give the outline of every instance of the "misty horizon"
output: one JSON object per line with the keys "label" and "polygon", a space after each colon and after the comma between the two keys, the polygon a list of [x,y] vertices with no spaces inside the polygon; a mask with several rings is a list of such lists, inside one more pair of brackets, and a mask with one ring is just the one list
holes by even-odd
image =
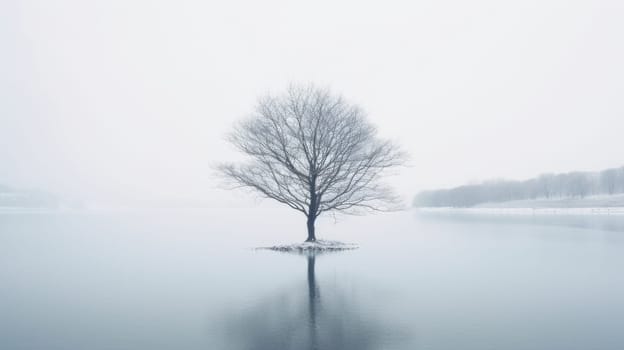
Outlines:
{"label": "misty horizon", "polygon": [[[231,201],[243,206],[247,199],[233,200],[230,193],[219,189],[211,165],[239,157],[223,138],[232,123],[248,115],[259,97],[284,89],[290,82],[313,82],[327,87],[362,106],[382,136],[397,140],[411,155],[410,166],[388,181],[408,200],[421,190],[456,186],[494,178],[525,179],[544,173],[598,170],[623,164],[617,150],[624,148],[624,101],[619,97],[624,79],[621,8],[616,1],[580,2],[525,2],[502,7],[492,2],[433,4],[398,4],[380,7],[358,4],[358,16],[347,26],[342,19],[351,14],[352,4],[334,5],[332,13],[322,12],[322,3],[295,8],[275,0],[271,6],[245,4],[249,11],[239,12],[236,3],[224,7],[190,1],[181,6],[161,2],[96,4],[66,0],[59,2],[23,1],[5,3],[0,41],[9,54],[0,58],[4,102],[0,106],[0,136],[5,146],[0,151],[0,184],[18,188],[35,188],[88,201],[122,203],[141,198],[156,201],[207,201],[211,205]],[[314,25],[317,16],[325,19],[322,29]],[[284,12],[270,11],[276,5]]]}

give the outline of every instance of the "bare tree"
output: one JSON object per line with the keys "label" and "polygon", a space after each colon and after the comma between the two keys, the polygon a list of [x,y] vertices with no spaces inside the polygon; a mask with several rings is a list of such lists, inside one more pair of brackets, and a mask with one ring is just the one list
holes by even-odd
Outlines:
{"label": "bare tree", "polygon": [[239,123],[229,135],[228,140],[247,157],[247,162],[240,164],[223,164],[218,167],[219,172],[236,186],[249,188],[268,198],[273,199],[305,214],[307,218],[307,241],[315,241],[315,221],[322,214],[328,212],[360,213],[364,210],[391,210],[398,200],[388,187],[379,182],[381,176],[390,168],[401,165],[405,159],[404,154],[394,142],[378,139],[376,128],[368,122],[362,110],[357,106],[350,104],[340,96],[333,95],[329,90],[310,86],[291,86],[284,95],[266,97],[260,100],[253,116]]}

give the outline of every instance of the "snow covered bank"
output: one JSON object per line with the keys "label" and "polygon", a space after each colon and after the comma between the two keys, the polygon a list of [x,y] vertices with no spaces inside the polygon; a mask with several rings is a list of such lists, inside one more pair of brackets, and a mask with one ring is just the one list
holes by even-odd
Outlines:
{"label": "snow covered bank", "polygon": [[618,194],[620,195],[606,195],[590,196],[582,198],[567,198],[545,199],[521,200],[502,202],[492,202],[476,205],[475,208],[521,208],[544,209],[544,208],[559,209],[565,208],[570,209],[620,209],[624,208],[624,195]]}
{"label": "snow covered bank", "polygon": [[256,248],[263,250],[269,250],[307,255],[312,255],[324,253],[351,250],[359,248],[357,244],[326,240],[318,240],[314,242],[305,242],[273,246]]}
{"label": "snow covered bank", "polygon": [[624,195],[619,194],[617,195],[606,195],[590,196],[582,198],[568,198],[520,200],[501,202],[491,202],[479,204],[472,207],[458,208],[452,208],[448,207],[442,208],[417,208],[423,211],[455,211],[481,213],[498,213],[521,214],[606,214],[624,214]]}
{"label": "snow covered bank", "polygon": [[526,215],[603,215],[624,215],[624,207],[605,207],[569,208],[564,207],[560,208],[552,207],[554,208],[547,207],[543,208],[529,207],[484,207],[454,208],[446,207],[444,208],[417,208],[416,210],[423,212],[435,212],[439,213],[446,212],[471,213],[478,214],[503,214]]}

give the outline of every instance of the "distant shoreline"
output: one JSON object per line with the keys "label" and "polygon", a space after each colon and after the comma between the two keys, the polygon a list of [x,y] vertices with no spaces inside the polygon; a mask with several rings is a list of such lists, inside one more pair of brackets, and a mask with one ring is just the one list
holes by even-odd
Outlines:
{"label": "distant shoreline", "polygon": [[479,204],[471,207],[414,207],[417,209],[427,211],[455,211],[485,213],[524,213],[547,214],[551,213],[560,214],[624,214],[624,195],[605,195],[591,196],[583,198],[564,198],[548,199],[520,200],[501,202],[492,202]]}
{"label": "distant shoreline", "polygon": [[415,210],[423,212],[440,213],[444,212],[448,213],[452,212],[463,213],[486,214],[507,214],[530,215],[548,215],[552,214],[563,215],[624,215],[624,207],[592,208],[497,208],[475,207],[462,208],[458,207],[416,207]]}

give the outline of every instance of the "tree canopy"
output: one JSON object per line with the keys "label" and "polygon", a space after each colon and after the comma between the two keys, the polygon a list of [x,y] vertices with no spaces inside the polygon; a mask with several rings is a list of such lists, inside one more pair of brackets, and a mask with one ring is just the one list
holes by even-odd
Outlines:
{"label": "tree canopy", "polygon": [[239,164],[230,163],[219,165],[219,172],[235,186],[249,188],[265,197],[278,201],[308,216],[308,231],[313,230],[314,220],[321,214],[334,211],[352,214],[367,210],[388,210],[396,207],[397,198],[389,188],[379,180],[388,169],[401,165],[404,161],[405,155],[394,142],[378,138],[377,130],[367,119],[361,108],[348,102],[341,96],[332,94],[330,90],[309,86],[291,86],[284,95],[265,97],[259,100],[254,113],[248,118],[238,123],[228,137],[229,142],[247,157],[247,161]]}

